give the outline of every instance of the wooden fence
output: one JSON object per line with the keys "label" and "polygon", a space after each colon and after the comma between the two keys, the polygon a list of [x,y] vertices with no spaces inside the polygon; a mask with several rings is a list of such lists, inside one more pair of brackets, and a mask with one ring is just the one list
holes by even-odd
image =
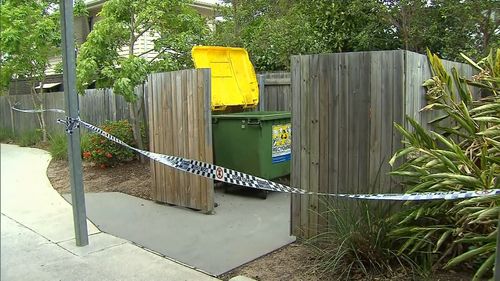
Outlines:
{"label": "wooden fence", "polygon": [[[90,89],[86,91],[85,95],[79,96],[79,101],[80,115],[82,119],[93,124],[99,125],[108,120],[115,120],[130,119],[130,114],[127,103],[123,97],[118,95],[114,95],[111,89]],[[33,109],[32,95],[12,95],[10,96],[0,96],[0,128],[8,129],[18,135],[35,130],[40,128],[36,114],[28,114],[15,111],[10,109],[10,105],[25,109]],[[41,98],[44,108],[50,108],[65,109],[64,99],[65,101],[64,92],[42,93]],[[64,113],[46,112],[44,114],[47,131],[52,134],[60,134],[64,133],[64,126],[56,123],[56,119],[65,117]],[[142,86],[135,89],[137,95],[142,97],[144,91]]]}
{"label": "wooden fence", "polygon": [[[310,191],[332,193],[377,193],[400,192],[401,188],[396,180],[387,174],[391,169],[388,163],[394,152],[402,146],[400,133],[392,126],[394,122],[405,124],[405,113],[422,122],[428,120],[429,116],[419,115],[418,111],[425,105],[423,81],[431,77],[428,64],[425,56],[405,51],[368,52],[294,56],[291,60],[292,126],[292,158],[291,185]],[[328,223],[328,217],[324,216],[325,207],[318,196],[305,196],[293,195],[291,205],[291,233],[301,237],[311,237],[321,232]],[[456,66],[459,71],[468,75],[472,74],[472,68],[457,63],[445,62],[446,67]]]}
{"label": "wooden fence", "polygon": [[[210,96],[211,86],[209,69],[194,69],[173,72],[153,74],[148,77],[148,88],[145,102],[147,109],[149,128],[150,151],[158,153],[171,155],[213,163]],[[213,191],[214,192],[213,180],[198,176],[178,171],[164,165],[151,161],[152,179],[152,197],[155,201],[187,207],[210,213],[214,207]]]}
{"label": "wooden fence", "polygon": [[[130,114],[127,103],[122,96],[114,95],[112,89],[88,89],[85,95],[79,96],[79,106],[82,119],[97,125],[101,124],[107,120],[118,120],[125,119],[130,120]],[[290,72],[279,72],[275,73],[266,73],[259,76],[259,86],[261,90],[261,95],[260,110],[273,111],[291,111],[291,99],[290,76]],[[9,99],[12,105],[16,104],[21,108],[33,108],[32,95],[12,95],[10,96],[0,96],[0,128],[4,129],[8,129],[18,134],[33,131],[40,128],[35,114],[26,114],[10,110]],[[55,92],[53,93],[44,93],[42,97],[44,108],[55,108],[64,109],[64,92]],[[57,118],[62,118],[65,114],[50,112],[44,113],[46,119],[47,129],[49,133],[58,134],[62,134],[64,131],[64,127],[56,123]],[[144,83],[146,84],[135,89],[137,96],[147,99],[147,91],[148,83]],[[144,114],[140,114],[141,120],[147,122],[147,109],[145,105],[145,110]]]}
{"label": "wooden fence", "polygon": [[290,85],[291,83],[290,72],[276,72],[274,73],[268,73],[262,74],[258,76],[259,82],[259,89],[261,92],[260,96],[259,111],[291,111],[291,89]]}

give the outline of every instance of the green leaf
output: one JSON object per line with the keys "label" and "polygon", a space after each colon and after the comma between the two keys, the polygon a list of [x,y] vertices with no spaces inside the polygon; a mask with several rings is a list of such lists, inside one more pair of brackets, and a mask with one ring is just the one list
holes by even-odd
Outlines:
{"label": "green leaf", "polygon": [[435,254],[450,235],[451,235],[453,231],[451,230],[446,230],[441,236],[436,243],[436,245],[433,251]]}
{"label": "green leaf", "polygon": [[488,243],[478,248],[470,250],[450,260],[445,266],[446,269],[462,263],[474,257],[488,253],[493,250],[495,249],[495,243]]}
{"label": "green leaf", "polygon": [[409,147],[398,151],[399,152],[396,152],[390,160],[389,163],[392,167],[393,166],[396,159],[401,157],[411,152],[415,151],[415,148],[413,147]]}
{"label": "green leaf", "polygon": [[415,139],[413,135],[400,125],[396,123],[394,123],[394,127],[409,141],[412,143],[415,143]]}
{"label": "green leaf", "polygon": [[481,280],[484,275],[485,275],[487,271],[492,269],[495,261],[495,253],[493,253],[484,261],[476,272],[473,277],[473,281],[480,280]]}
{"label": "green leaf", "polygon": [[468,89],[466,85],[463,85],[462,81],[459,76],[457,69],[454,67],[452,67],[452,74],[454,79],[455,85],[458,91],[458,93],[462,100],[465,104],[470,104],[472,100],[472,98],[471,94]]}
{"label": "green leaf", "polygon": [[431,137],[427,134],[425,130],[420,124],[410,117],[408,116],[406,116],[407,119],[415,130],[416,131],[416,135],[423,141],[427,147],[434,147],[434,143]]}
{"label": "green leaf", "polygon": [[483,117],[474,117],[473,119],[480,122],[486,122],[500,124],[500,118],[495,117],[491,117],[485,116]]}
{"label": "green leaf", "polygon": [[469,176],[461,175],[450,173],[435,173],[437,174],[432,174],[424,177],[425,180],[434,179],[455,179],[463,183],[472,187],[482,187],[482,182],[479,180],[473,177]]}
{"label": "green leaf", "polygon": [[483,131],[478,132],[477,135],[486,136],[490,136],[495,137],[500,135],[500,129],[498,129],[493,127],[488,129],[487,129]]}
{"label": "green leaf", "polygon": [[444,115],[440,116],[429,121],[428,124],[433,124],[441,121],[449,117],[449,115]]}
{"label": "green leaf", "polygon": [[471,59],[464,54],[462,53],[459,54],[469,63],[469,64],[475,68],[480,71],[481,71],[485,70],[482,68],[476,63]]}
{"label": "green leaf", "polygon": [[389,174],[395,176],[412,177],[419,177],[423,174],[417,172],[405,171],[391,171],[393,172],[389,172]]}
{"label": "green leaf", "polygon": [[434,137],[438,139],[444,144],[447,146],[452,150],[454,150],[455,147],[452,140],[449,140],[445,138],[440,134],[437,133],[433,131],[431,131],[430,134],[434,136]]}
{"label": "green leaf", "polygon": [[500,110],[500,103],[488,103],[474,108],[468,111],[471,113],[476,113],[481,111],[492,110]]}

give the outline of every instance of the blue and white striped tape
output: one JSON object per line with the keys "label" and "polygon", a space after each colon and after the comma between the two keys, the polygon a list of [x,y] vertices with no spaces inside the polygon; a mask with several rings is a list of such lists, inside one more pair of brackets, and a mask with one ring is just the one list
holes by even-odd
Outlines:
{"label": "blue and white striped tape", "polygon": [[[78,118],[74,119],[67,118],[66,120],[59,119],[58,122],[66,124],[69,133],[78,124],[116,143],[133,150],[153,160],[178,170],[227,183],[257,189],[278,192],[306,195],[316,195],[369,200],[411,201],[438,200],[451,200],[500,195],[500,189],[492,189],[477,191],[428,192],[404,194],[353,194],[331,193],[324,193],[312,192],[297,188],[292,187],[230,169],[196,160],[189,159],[161,154],[135,148],[131,146],[114,136],[97,127]],[[59,109],[31,110],[22,110],[14,108],[14,110],[32,113],[36,112],[49,111],[64,113],[64,111]]]}

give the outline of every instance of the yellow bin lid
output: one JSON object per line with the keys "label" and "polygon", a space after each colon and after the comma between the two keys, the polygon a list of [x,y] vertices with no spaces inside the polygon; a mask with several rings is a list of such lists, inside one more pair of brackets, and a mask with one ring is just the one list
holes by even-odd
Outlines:
{"label": "yellow bin lid", "polygon": [[258,84],[253,66],[250,61],[247,51],[243,48],[239,48],[212,46],[195,46],[192,50],[192,57],[196,68],[211,68],[211,99],[212,97],[211,106],[213,111],[219,111],[226,110],[227,107],[235,107],[248,108],[255,107],[258,103],[259,95]]}

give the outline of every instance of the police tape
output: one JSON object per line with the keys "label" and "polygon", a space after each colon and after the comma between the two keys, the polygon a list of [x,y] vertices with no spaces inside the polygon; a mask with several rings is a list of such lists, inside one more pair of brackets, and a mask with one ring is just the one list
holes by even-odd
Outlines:
{"label": "police tape", "polygon": [[35,113],[50,112],[65,113],[65,111],[60,109],[45,109],[29,110],[21,109],[13,107],[12,108],[13,110],[25,113]]}
{"label": "police tape", "polygon": [[[121,140],[98,127],[84,121],[79,118],[74,119],[70,118],[66,118],[66,120],[58,119],[58,122],[66,125],[68,134],[79,124],[91,131],[98,134],[107,139],[121,145],[147,157],[153,160],[178,170],[215,180],[235,185],[268,191],[306,195],[312,195],[327,196],[356,199],[371,200],[410,201],[439,200],[451,200],[500,195],[500,189],[492,189],[477,191],[424,192],[422,193],[392,194],[353,194],[312,192],[278,183],[230,169],[213,164],[191,159],[161,154],[139,149],[131,146]],[[15,109],[19,111],[33,113],[48,110],[23,110]],[[65,112],[60,109],[55,112]]]}
{"label": "police tape", "polygon": [[231,184],[269,191],[308,195],[316,195],[342,197],[355,199],[378,200],[407,201],[438,200],[453,200],[496,195],[500,195],[500,189],[492,189],[481,191],[463,191],[441,192],[433,192],[402,194],[346,194],[336,193],[332,194],[328,193],[312,192],[297,188],[292,187],[223,167],[201,161],[172,156],[155,153],[135,148],[97,127],[82,120],[78,120],[84,127],[110,140],[135,151],[149,158],[178,170]]}

